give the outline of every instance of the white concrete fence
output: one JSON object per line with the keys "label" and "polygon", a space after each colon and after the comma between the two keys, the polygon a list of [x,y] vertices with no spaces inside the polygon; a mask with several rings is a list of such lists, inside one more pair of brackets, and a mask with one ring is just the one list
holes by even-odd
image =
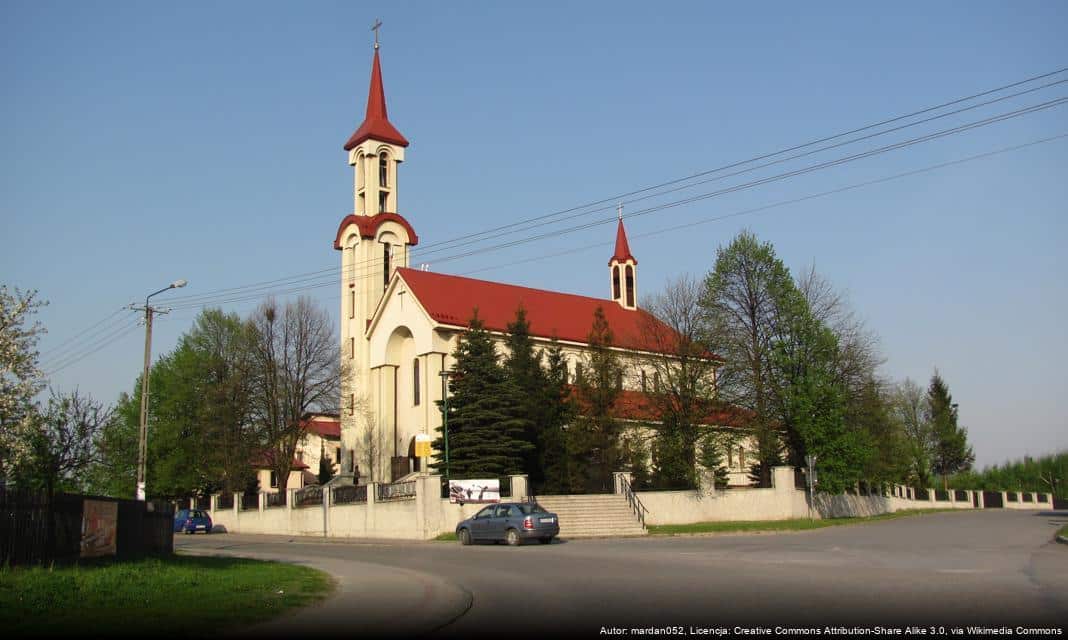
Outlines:
{"label": "white concrete fence", "polygon": [[[371,484],[357,488],[326,486],[312,506],[295,505],[299,490],[306,499],[308,490],[289,489],[284,505],[270,506],[275,494],[259,493],[258,504],[243,510],[241,494],[234,494],[232,508],[219,509],[219,494],[211,496],[210,514],[215,525],[229,532],[362,538],[429,539],[454,530],[456,523],[476,513],[484,504],[470,503],[461,506],[441,497],[441,475],[424,475],[403,486]],[[864,516],[893,512],[905,509],[971,509],[985,507],[982,491],[927,489],[925,498],[912,488],[898,485],[873,496],[859,492],[839,495],[816,493],[810,506],[806,490],[795,488],[793,467],[775,467],[772,488],[734,488],[726,490],[640,491],[635,493],[646,509],[646,525],[681,524],[715,521],[770,520]],[[1000,492],[1003,508],[1022,509],[1053,509],[1051,494]],[[523,501],[529,495],[526,475],[510,476],[511,496],[506,500]],[[616,477],[629,479],[629,474],[621,473]],[[343,498],[334,501],[335,493]]]}

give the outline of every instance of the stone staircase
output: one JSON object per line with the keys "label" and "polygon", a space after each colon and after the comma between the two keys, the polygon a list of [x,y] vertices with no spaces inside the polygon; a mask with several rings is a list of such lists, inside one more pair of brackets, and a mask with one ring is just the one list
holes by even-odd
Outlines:
{"label": "stone staircase", "polygon": [[647,535],[647,531],[642,525],[624,496],[609,494],[589,494],[587,495],[551,495],[537,496],[536,500],[539,505],[550,512],[556,513],[560,519],[560,538],[640,536]]}

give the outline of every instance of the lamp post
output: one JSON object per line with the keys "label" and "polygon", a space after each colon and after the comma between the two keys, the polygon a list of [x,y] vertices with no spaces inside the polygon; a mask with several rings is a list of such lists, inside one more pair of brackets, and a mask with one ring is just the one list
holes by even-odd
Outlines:
{"label": "lamp post", "polygon": [[448,422],[448,380],[449,372],[444,370],[438,373],[442,380],[442,397],[443,403],[442,408],[444,452],[445,460],[445,477],[447,481],[450,477],[449,468]]}
{"label": "lamp post", "polygon": [[144,307],[146,332],[144,355],[144,364],[142,382],[142,391],[140,413],[139,440],[136,494],[136,499],[140,501],[146,501],[146,484],[147,432],[147,420],[149,396],[149,382],[151,343],[153,314],[159,311],[150,306],[149,301],[151,297],[174,288],[179,288],[187,286],[187,280],[179,279],[168,286],[150,294],[146,298]]}
{"label": "lamp post", "polygon": [[816,474],[816,467],[817,455],[813,454],[808,454],[805,458],[807,466],[806,482],[808,490],[808,503],[809,519],[812,519],[812,506],[814,489],[818,481]]}

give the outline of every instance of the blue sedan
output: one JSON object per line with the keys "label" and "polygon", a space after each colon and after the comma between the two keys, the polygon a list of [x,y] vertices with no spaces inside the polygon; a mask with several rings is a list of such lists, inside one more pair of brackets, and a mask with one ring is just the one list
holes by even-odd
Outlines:
{"label": "blue sedan", "polygon": [[201,510],[191,509],[182,509],[175,513],[173,532],[183,532],[190,534],[200,531],[210,533],[212,529],[212,522],[210,517],[207,512]]}
{"label": "blue sedan", "polygon": [[517,546],[525,540],[536,539],[548,545],[559,532],[559,520],[556,514],[548,512],[538,505],[531,503],[502,503],[485,507],[474,516],[459,523],[456,528],[456,534],[461,544],[466,545],[479,541],[504,541],[513,546]]}

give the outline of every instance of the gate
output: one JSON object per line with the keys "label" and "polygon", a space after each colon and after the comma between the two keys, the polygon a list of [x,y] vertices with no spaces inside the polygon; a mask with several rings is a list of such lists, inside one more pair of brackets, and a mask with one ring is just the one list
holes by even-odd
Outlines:
{"label": "gate", "polygon": [[989,491],[983,491],[983,502],[985,508],[1003,508],[1003,496],[1001,492]]}

